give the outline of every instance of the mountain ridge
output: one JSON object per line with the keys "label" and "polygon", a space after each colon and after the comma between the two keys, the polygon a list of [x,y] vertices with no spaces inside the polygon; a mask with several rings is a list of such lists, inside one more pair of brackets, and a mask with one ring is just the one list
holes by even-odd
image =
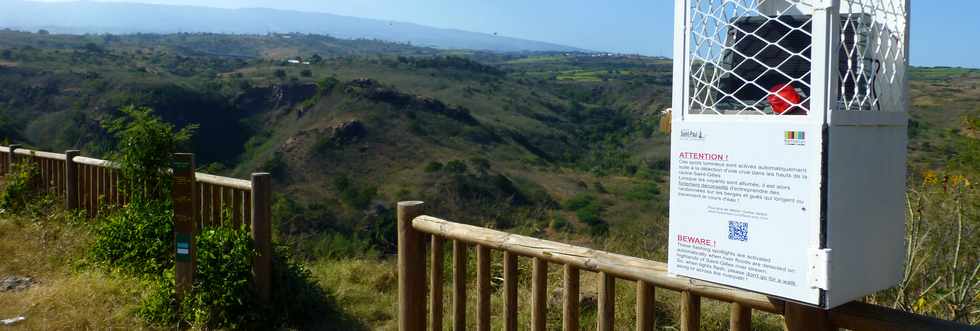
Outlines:
{"label": "mountain ridge", "polygon": [[420,24],[339,15],[327,13],[263,8],[249,8],[229,9],[200,6],[148,4],[121,2],[97,2],[85,1],[50,3],[14,0],[0,4],[0,27],[13,29],[32,30],[44,29],[59,33],[83,34],[88,33],[111,33],[116,34],[149,33],[205,32],[239,34],[296,33],[324,34],[345,39],[378,39],[444,49],[466,49],[505,52],[540,51],[560,51],[579,52],[588,50],[553,43],[501,36],[455,29],[430,27]]}

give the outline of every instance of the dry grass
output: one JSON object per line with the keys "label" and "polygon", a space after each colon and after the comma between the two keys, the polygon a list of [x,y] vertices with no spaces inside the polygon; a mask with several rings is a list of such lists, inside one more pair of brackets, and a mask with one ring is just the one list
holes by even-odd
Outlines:
{"label": "dry grass", "polygon": [[113,275],[89,268],[80,267],[90,237],[83,226],[66,225],[62,215],[50,215],[36,219],[0,214],[0,264],[0,276],[12,275],[32,277],[37,283],[25,291],[0,293],[0,318],[23,316],[27,319],[6,330],[71,330],[144,329],[143,324],[133,313],[147,285],[141,281],[122,276]]}
{"label": "dry grass", "polygon": [[[333,261],[323,260],[311,263],[310,268],[319,284],[333,294],[344,313],[361,322],[370,330],[397,330],[397,283],[396,264],[394,260],[359,259]],[[635,313],[636,291],[634,282],[616,280],[616,330],[630,330],[635,328]],[[580,327],[584,330],[596,330],[596,314],[595,300],[597,296],[598,274],[589,272],[581,272],[581,296],[593,298],[584,300],[581,307]],[[657,330],[678,330],[678,323],[680,294],[676,292],[661,289],[657,291]],[[491,269],[492,277],[491,319],[491,330],[501,330],[503,326],[502,253],[493,251]],[[548,286],[548,330],[561,329],[562,270],[560,265],[550,264]],[[518,301],[519,312],[518,317],[519,329],[530,329],[531,273],[530,260],[523,258],[519,260]],[[702,300],[702,330],[728,330],[729,304],[707,299]],[[467,295],[467,329],[476,329],[477,298],[474,253],[471,249],[469,256]],[[446,260],[444,273],[443,324],[445,330],[450,330],[452,325],[452,289],[451,260]],[[781,316],[754,311],[753,330],[781,330]],[[447,251],[447,259],[452,255]]]}
{"label": "dry grass", "polygon": [[342,309],[343,313],[360,322],[369,330],[397,330],[397,282],[396,263],[392,260],[375,260],[371,259],[355,260],[347,260],[329,261],[325,260],[309,263],[309,268],[318,284],[335,298],[338,308]]}

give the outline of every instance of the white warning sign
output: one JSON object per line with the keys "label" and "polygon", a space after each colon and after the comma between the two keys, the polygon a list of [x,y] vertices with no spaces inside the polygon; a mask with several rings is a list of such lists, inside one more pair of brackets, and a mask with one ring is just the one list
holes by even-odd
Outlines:
{"label": "white warning sign", "polygon": [[808,250],[819,245],[821,127],[807,122],[753,122],[754,130],[735,130],[730,123],[687,121],[675,124],[672,146],[670,207],[669,270],[673,273],[800,301],[818,303],[820,291],[810,287],[807,280],[809,265]]}

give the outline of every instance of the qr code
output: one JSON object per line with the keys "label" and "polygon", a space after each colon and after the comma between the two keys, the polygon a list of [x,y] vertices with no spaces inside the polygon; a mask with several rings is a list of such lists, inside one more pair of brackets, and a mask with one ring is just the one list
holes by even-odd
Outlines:
{"label": "qr code", "polygon": [[748,223],[745,222],[729,221],[728,235],[728,239],[732,240],[741,241],[748,241]]}

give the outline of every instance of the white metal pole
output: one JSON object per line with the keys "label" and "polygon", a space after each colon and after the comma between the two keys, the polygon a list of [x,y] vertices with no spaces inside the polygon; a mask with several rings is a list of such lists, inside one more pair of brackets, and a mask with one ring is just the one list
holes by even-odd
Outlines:
{"label": "white metal pole", "polygon": [[812,30],[812,46],[811,53],[812,57],[810,113],[808,115],[816,117],[810,120],[818,121],[823,124],[830,124],[833,111],[837,108],[837,103],[839,71],[838,67],[840,44],[840,0],[817,1],[814,7]]}
{"label": "white metal pole", "polygon": [[687,110],[688,73],[687,72],[689,67],[688,50],[689,35],[688,30],[689,21],[687,0],[675,0],[675,28],[674,33],[673,66],[672,119],[672,123],[680,123],[686,116]]}
{"label": "white metal pole", "polygon": [[908,113],[910,110],[911,104],[910,89],[910,81],[908,72],[910,64],[909,60],[910,58],[910,37],[911,15],[911,0],[906,0],[904,9],[905,13],[904,40],[903,39],[904,44],[902,49],[904,57],[904,63],[905,67],[901,69],[902,71],[902,79],[904,80],[901,93],[903,94],[902,99],[902,109],[898,110]]}

